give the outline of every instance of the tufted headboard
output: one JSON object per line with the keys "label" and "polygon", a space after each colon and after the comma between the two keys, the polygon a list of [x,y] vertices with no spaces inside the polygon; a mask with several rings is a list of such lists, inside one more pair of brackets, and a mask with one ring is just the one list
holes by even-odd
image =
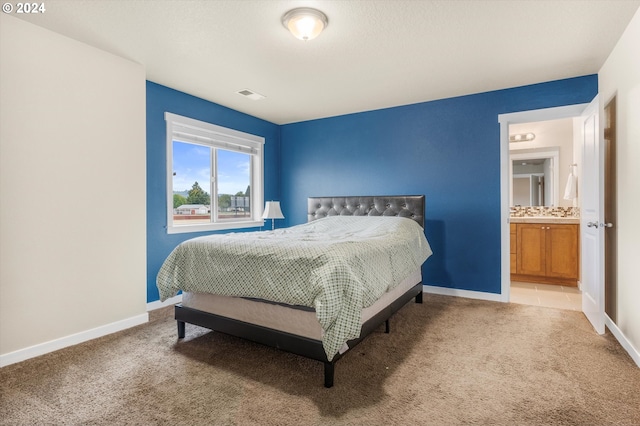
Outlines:
{"label": "tufted headboard", "polygon": [[353,196],[331,197],[308,197],[308,222],[328,216],[340,215],[371,216],[397,216],[410,218],[418,222],[424,229],[425,199],[425,195],[406,195],[402,196]]}

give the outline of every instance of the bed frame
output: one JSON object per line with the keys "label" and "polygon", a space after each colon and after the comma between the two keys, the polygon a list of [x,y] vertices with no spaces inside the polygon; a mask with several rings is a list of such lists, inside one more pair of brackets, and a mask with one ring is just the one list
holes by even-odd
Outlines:
{"label": "bed frame", "polygon": [[[415,298],[416,303],[422,303],[422,283],[418,283],[387,306],[362,325],[360,337],[347,342],[349,350],[335,355],[332,360],[328,360],[321,341],[284,332],[186,307],[179,304],[175,306],[175,317],[177,324],[179,338],[184,338],[186,322],[245,339],[323,362],[324,366],[324,387],[331,388],[334,382],[334,369],[336,361],[349,351],[383,323],[385,323],[385,332],[389,333],[390,329],[389,318],[409,301]],[[332,215],[378,216],[397,216],[410,218],[417,221],[424,229],[425,195],[416,196],[314,197],[308,198],[308,222]]]}

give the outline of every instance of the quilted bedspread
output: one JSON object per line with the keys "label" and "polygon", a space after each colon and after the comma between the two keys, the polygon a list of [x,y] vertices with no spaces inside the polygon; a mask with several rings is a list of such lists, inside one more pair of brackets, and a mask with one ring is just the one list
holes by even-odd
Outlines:
{"label": "quilted bedspread", "polygon": [[207,292],[221,295],[258,298],[280,303],[313,307],[324,331],[323,346],[330,361],[346,341],[360,336],[361,309],[372,304],[387,291],[396,286],[422,265],[432,252],[421,227],[412,219],[393,217],[334,216],[287,228],[270,231],[218,234],[190,239],[177,246],[164,262],[157,276],[157,284],[162,301],[174,296],[181,290],[192,292]]}

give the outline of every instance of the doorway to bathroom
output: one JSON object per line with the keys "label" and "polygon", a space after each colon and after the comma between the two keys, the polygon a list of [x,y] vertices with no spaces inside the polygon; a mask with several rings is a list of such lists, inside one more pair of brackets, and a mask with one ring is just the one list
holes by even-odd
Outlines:
{"label": "doorway to bathroom", "polygon": [[[531,304],[567,309],[581,310],[581,296],[579,282],[580,258],[579,221],[579,196],[582,144],[577,138],[583,137],[580,118],[588,104],[580,104],[561,107],[500,115],[501,136],[502,250],[502,301]],[[514,178],[528,180],[529,194],[519,193],[518,185],[514,183]],[[557,256],[563,252],[572,252],[571,256]]]}
{"label": "doorway to bathroom", "polygon": [[574,129],[578,124],[573,116],[559,119],[509,124],[510,228],[510,303],[516,303],[582,311],[582,296],[578,286],[579,274],[579,216],[577,186],[580,157],[580,141],[576,141]]}

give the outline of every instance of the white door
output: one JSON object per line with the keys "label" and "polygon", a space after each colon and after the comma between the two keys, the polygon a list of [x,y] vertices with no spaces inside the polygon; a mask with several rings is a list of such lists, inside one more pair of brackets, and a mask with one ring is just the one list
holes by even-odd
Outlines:
{"label": "white door", "polygon": [[582,307],[584,313],[595,329],[597,333],[601,334],[605,333],[604,314],[604,236],[603,229],[600,225],[604,210],[603,163],[604,158],[602,138],[600,136],[598,96],[596,96],[583,113],[583,142],[582,151],[583,155],[581,187],[580,195],[581,203],[581,273]]}
{"label": "white door", "polygon": [[531,175],[529,181],[530,206],[537,206],[541,205],[539,198],[539,177],[535,175]]}
{"label": "white door", "polygon": [[546,158],[544,164],[544,187],[543,185],[544,193],[544,206],[550,206],[554,205],[553,190],[554,175],[553,158]]}

